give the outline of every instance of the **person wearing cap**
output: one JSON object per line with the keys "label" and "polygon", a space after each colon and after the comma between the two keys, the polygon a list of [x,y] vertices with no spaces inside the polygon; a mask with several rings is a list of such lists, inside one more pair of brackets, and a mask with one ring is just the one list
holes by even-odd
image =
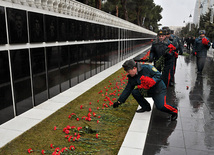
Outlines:
{"label": "person wearing cap", "polygon": [[[149,60],[150,62],[154,61],[154,65],[158,70],[158,71],[162,73],[162,78],[164,82],[167,87],[169,86],[170,76],[169,76],[171,68],[173,61],[173,51],[172,53],[166,52],[168,49],[169,44],[170,46],[170,42],[166,37],[167,32],[164,28],[164,30],[159,30],[158,32],[158,36],[156,40],[152,43],[152,48],[151,46]],[[161,64],[161,65],[157,62],[163,57],[164,57],[164,64]]]}
{"label": "person wearing cap", "polygon": [[171,116],[171,120],[173,121],[177,119],[178,113],[177,107],[169,104],[166,101],[166,87],[162,79],[161,78],[161,74],[154,66],[147,64],[141,64],[137,63],[132,59],[126,61],[125,62],[122,66],[127,73],[128,79],[128,83],[117,101],[113,105],[114,108],[116,108],[120,105],[126,101],[126,100],[131,93],[141,107],[140,109],[135,112],[143,112],[150,111],[151,109],[150,105],[141,92],[143,91],[141,90],[146,90],[147,92],[147,96],[152,97],[154,101],[154,103],[159,110],[170,114]]}
{"label": "person wearing cap", "polygon": [[205,35],[206,34],[205,30],[200,30],[199,33],[200,36],[197,38],[195,40],[193,48],[193,52],[194,52],[197,58],[197,72],[198,74],[202,74],[202,71],[204,67],[207,55],[207,52],[211,45],[210,41],[209,40]]}

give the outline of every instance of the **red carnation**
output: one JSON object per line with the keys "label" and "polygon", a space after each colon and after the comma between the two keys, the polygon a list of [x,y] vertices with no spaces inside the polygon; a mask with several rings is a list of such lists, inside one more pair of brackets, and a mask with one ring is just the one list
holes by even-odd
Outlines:
{"label": "red carnation", "polygon": [[54,145],[52,144],[49,146],[52,148],[54,148]]}
{"label": "red carnation", "polygon": [[72,144],[69,149],[71,150],[75,150],[75,148]]}
{"label": "red carnation", "polygon": [[72,129],[76,128],[76,126],[71,126],[71,130]]}
{"label": "red carnation", "polygon": [[28,150],[28,153],[32,153],[33,151],[30,147]]}
{"label": "red carnation", "polygon": [[57,130],[57,127],[55,125],[54,130]]}
{"label": "red carnation", "polygon": [[141,85],[139,86],[138,84],[138,88],[140,89],[144,88],[145,89],[149,89],[155,85],[156,83],[152,78],[145,76],[141,76],[140,81],[141,79]]}
{"label": "red carnation", "polygon": [[178,58],[178,53],[176,52],[174,52],[175,58]]}
{"label": "red carnation", "polygon": [[98,139],[99,134],[96,134],[96,138]]}
{"label": "red carnation", "polygon": [[91,113],[89,112],[87,116],[90,117],[91,117]]}
{"label": "red carnation", "polygon": [[176,47],[171,44],[169,45],[168,46],[169,50],[170,48],[169,53],[170,53],[175,50],[176,50]]}
{"label": "red carnation", "polygon": [[81,104],[80,109],[83,109],[83,105],[82,106]]}
{"label": "red carnation", "polygon": [[65,133],[68,134],[71,132],[69,130],[65,130]]}
{"label": "red carnation", "polygon": [[70,128],[72,127],[68,125],[66,128],[68,130],[72,129]]}
{"label": "red carnation", "polygon": [[60,148],[58,147],[54,149],[56,150],[54,151],[59,152],[60,150]]}
{"label": "red carnation", "polygon": [[89,102],[89,106],[90,105],[93,103]]}
{"label": "red carnation", "polygon": [[78,130],[82,129],[82,127],[78,127],[77,130],[80,131]]}
{"label": "red carnation", "polygon": [[75,119],[78,121],[79,121],[79,118]]}
{"label": "red carnation", "polygon": [[96,113],[94,112],[93,111],[93,116],[96,117]]}
{"label": "red carnation", "polygon": [[40,152],[44,155],[46,153],[45,150],[43,150]]}
{"label": "red carnation", "polygon": [[90,107],[89,110],[90,113],[92,111]]}
{"label": "red carnation", "polygon": [[208,45],[209,42],[210,41],[205,38],[202,39],[202,44],[207,45]]}

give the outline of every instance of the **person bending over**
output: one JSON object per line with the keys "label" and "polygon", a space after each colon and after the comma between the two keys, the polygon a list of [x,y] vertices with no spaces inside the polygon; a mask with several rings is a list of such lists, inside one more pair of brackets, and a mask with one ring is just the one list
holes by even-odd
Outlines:
{"label": "person bending over", "polygon": [[153,65],[135,63],[134,59],[129,59],[131,60],[128,60],[122,65],[124,69],[128,74],[128,82],[124,90],[117,101],[113,104],[113,108],[116,108],[123,103],[124,103],[131,93],[141,107],[142,108],[136,111],[137,112],[141,112],[150,111],[151,109],[150,105],[146,99],[144,97],[146,91],[148,97],[152,97],[156,106],[158,110],[168,113],[171,115],[171,120],[173,121],[177,119],[178,113],[177,107],[169,104],[166,101],[166,87],[162,79],[161,78],[161,74]]}

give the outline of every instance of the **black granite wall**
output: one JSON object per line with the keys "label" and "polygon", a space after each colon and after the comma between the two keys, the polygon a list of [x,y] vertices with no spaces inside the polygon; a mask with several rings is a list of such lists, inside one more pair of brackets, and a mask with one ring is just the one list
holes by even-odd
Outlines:
{"label": "black granite wall", "polygon": [[[77,20],[69,18],[65,18],[33,12],[0,6],[0,27],[1,31],[0,36],[0,125],[1,124],[26,111],[34,107],[79,83],[102,71],[133,54],[139,49],[151,43],[151,39],[155,37],[147,34],[104,25]],[[16,47],[6,50],[1,50],[6,44]],[[62,46],[51,44],[56,42],[69,43]],[[25,45],[30,44],[29,48],[23,48],[19,45]],[[42,47],[34,48],[33,44],[41,45]],[[44,41],[47,46],[44,46]]]}

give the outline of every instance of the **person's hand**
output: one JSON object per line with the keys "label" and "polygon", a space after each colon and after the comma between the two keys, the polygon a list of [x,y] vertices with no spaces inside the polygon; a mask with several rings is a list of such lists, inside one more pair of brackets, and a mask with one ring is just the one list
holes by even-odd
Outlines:
{"label": "person's hand", "polygon": [[118,101],[113,104],[113,108],[117,108],[121,103]]}

